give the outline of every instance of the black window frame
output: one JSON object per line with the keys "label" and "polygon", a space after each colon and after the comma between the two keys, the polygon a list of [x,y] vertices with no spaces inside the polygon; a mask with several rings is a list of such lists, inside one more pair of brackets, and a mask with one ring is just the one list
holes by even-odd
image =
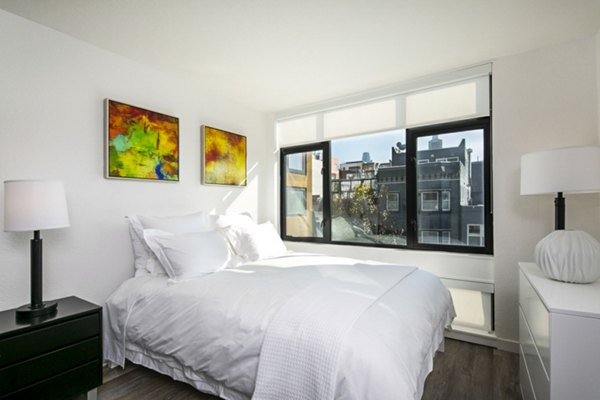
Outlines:
{"label": "black window frame", "polygon": [[[290,241],[321,243],[329,243],[331,238],[330,215],[331,180],[330,173],[330,166],[331,162],[330,151],[330,144],[328,141],[303,145],[280,148],[280,226],[280,235],[283,240]],[[287,230],[287,202],[286,195],[287,189],[286,180],[286,166],[285,157],[291,154],[313,152],[315,151],[322,151],[323,157],[323,170],[319,171],[323,176],[323,201],[322,205],[323,209],[323,216],[322,227],[323,237],[311,236],[291,236],[286,234]],[[294,173],[292,169],[291,173]]]}
{"label": "black window frame", "polygon": [[[407,219],[409,226],[407,238],[407,247],[416,250],[426,250],[478,254],[493,254],[493,221],[492,198],[492,156],[491,117],[481,117],[472,119],[406,129],[407,147],[406,163],[407,173]],[[419,230],[418,223],[418,197],[410,194],[417,193],[417,181],[416,177],[417,141],[419,137],[461,132],[474,130],[483,130],[483,159],[484,195],[484,246],[475,246],[448,244],[435,244],[419,243],[417,234]]]}
{"label": "black window frame", "polygon": [[[288,241],[294,241],[381,248],[393,248],[411,250],[441,251],[446,252],[474,254],[493,254],[493,221],[492,198],[492,143],[491,120],[489,116],[406,129],[406,194],[407,238],[406,245],[371,243],[332,240],[331,223],[331,164],[330,141],[280,148],[280,229],[282,239]],[[419,233],[418,221],[419,195],[417,188],[416,170],[417,162],[417,139],[422,136],[440,135],[481,129],[483,132],[484,217],[484,246],[478,247],[465,245],[445,244],[441,243],[435,244],[419,243],[418,237]],[[284,178],[286,173],[285,156],[293,153],[314,151],[321,150],[323,154],[323,237],[299,237],[286,235],[286,187]]]}

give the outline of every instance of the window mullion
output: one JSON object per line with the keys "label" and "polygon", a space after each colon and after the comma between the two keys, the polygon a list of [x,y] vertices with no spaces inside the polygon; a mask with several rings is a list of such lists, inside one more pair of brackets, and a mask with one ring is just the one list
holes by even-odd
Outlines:
{"label": "window mullion", "polygon": [[324,223],[323,230],[325,242],[331,242],[332,217],[331,214],[331,155],[330,142],[328,141],[322,143],[323,159],[323,207]]}
{"label": "window mullion", "polygon": [[406,154],[406,194],[407,208],[406,212],[407,228],[407,246],[410,248],[414,247],[418,242],[417,210],[418,208],[417,179],[416,174],[416,158],[417,138],[411,131],[411,129],[406,129],[406,136],[407,143]]}

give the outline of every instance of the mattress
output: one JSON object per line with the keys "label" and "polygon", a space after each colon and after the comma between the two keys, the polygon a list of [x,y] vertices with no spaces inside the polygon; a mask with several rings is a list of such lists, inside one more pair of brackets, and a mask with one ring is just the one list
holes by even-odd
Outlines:
{"label": "mattress", "polygon": [[[277,320],[278,313],[294,302],[302,304],[302,295],[307,296],[307,290],[325,278],[335,281],[339,275],[347,279],[350,289],[338,291],[366,297],[360,290],[361,285],[385,286],[381,293],[369,296],[369,303],[345,322],[347,329],[337,329],[342,332],[332,383],[332,399],[417,399],[421,397],[425,378],[432,368],[434,355],[443,343],[444,329],[450,325],[455,314],[450,295],[438,278],[427,272],[416,269],[379,263],[370,263],[344,258],[305,254],[293,254],[288,256],[246,264],[188,281],[173,284],[165,277],[137,277],[125,281],[106,301],[104,312],[104,356],[107,361],[122,366],[127,359],[190,384],[199,390],[226,399],[251,399],[255,392],[259,368],[271,372],[261,354],[265,339]],[[384,285],[394,270],[402,270],[398,280]],[[311,312],[301,319],[310,323]],[[301,393],[297,398],[312,398]]]}

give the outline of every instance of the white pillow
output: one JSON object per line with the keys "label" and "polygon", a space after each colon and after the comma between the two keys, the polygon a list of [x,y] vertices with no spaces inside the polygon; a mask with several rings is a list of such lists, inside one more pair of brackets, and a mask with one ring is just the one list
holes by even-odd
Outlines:
{"label": "white pillow", "polygon": [[277,231],[271,222],[267,222],[259,225],[237,226],[232,226],[224,230],[227,238],[235,253],[246,261],[254,261],[282,256],[286,254],[287,250]]}
{"label": "white pillow", "polygon": [[145,230],[146,229],[157,229],[172,233],[204,232],[216,229],[216,221],[219,216],[204,213],[204,212],[191,213],[193,214],[174,216],[170,216],[162,217],[137,215],[138,218]]}
{"label": "white pillow", "polygon": [[136,229],[134,228],[134,224],[140,224],[136,217],[134,222],[131,217],[128,217],[129,221],[129,232],[132,244],[134,257],[135,277],[141,276],[145,276],[150,275],[149,269],[147,269],[147,265],[149,261],[150,256],[147,249],[147,246],[142,238],[140,238],[138,234]]}
{"label": "white pillow", "polygon": [[225,267],[230,262],[230,253],[224,238],[219,232],[215,231],[174,234],[154,229],[144,229],[144,235],[145,241],[161,263],[171,280],[177,282],[213,273]]}
{"label": "white pillow", "polygon": [[165,273],[160,263],[156,257],[145,242],[143,232],[144,229],[159,229],[171,233],[203,232],[215,229],[217,216],[207,214],[203,212],[199,212],[187,215],[159,217],[135,215],[128,217],[130,224],[130,235],[134,252],[135,270],[136,268],[135,276],[141,276],[150,274],[155,275],[160,275]]}
{"label": "white pillow", "polygon": [[252,226],[256,224],[249,213],[239,213],[241,214],[218,215],[215,222],[216,228],[226,228],[230,226]]}

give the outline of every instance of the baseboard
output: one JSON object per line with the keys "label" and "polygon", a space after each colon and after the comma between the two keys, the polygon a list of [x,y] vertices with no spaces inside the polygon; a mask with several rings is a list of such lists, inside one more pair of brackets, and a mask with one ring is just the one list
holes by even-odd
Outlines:
{"label": "baseboard", "polygon": [[490,347],[514,353],[519,353],[519,343],[515,341],[499,338],[494,334],[481,331],[471,330],[464,330],[462,328],[458,329],[446,330],[445,337],[453,339]]}

